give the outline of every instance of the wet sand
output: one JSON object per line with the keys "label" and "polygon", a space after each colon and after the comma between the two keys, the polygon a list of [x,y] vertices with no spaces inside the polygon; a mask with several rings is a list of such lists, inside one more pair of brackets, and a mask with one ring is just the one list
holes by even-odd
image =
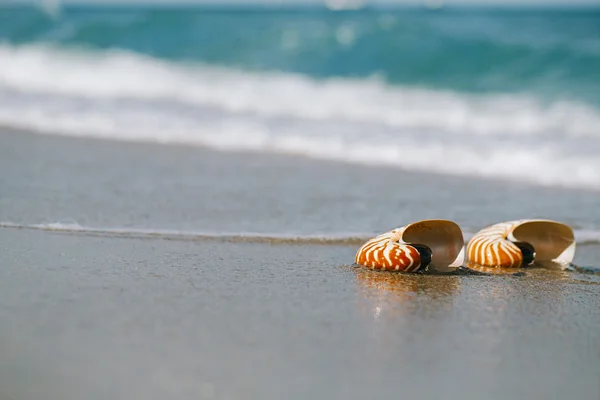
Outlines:
{"label": "wet sand", "polygon": [[[388,168],[373,168],[274,155],[222,153],[196,148],[45,136],[0,130],[0,317],[0,400],[159,399],[381,399],[416,398],[507,399],[600,399],[600,247],[592,241],[578,246],[575,263],[597,269],[586,273],[533,269],[520,276],[413,276],[370,272],[350,266],[358,244],[334,245],[335,239],[319,244],[225,239],[257,233],[278,238],[321,235],[330,238],[377,233],[421,218],[450,218],[471,232],[493,222],[526,217],[559,219],[578,229],[600,230],[599,193],[417,173]],[[64,233],[31,229],[34,224],[78,223],[84,231]]]}
{"label": "wet sand", "polygon": [[[489,399],[521,398],[540,399],[598,399],[600,390],[600,275],[533,269],[521,276],[416,276],[365,271],[343,264],[351,262],[355,247],[343,246],[234,243],[217,240],[185,241],[115,238],[0,228],[1,251],[0,272],[0,396],[2,400],[139,399],[296,399],[319,398],[348,399],[436,398]],[[598,258],[600,249],[588,246],[587,252]]]}
{"label": "wet sand", "polygon": [[560,220],[578,229],[600,229],[600,205],[598,192],[529,185],[512,182],[490,181],[466,177],[444,176],[390,168],[369,167],[286,156],[254,153],[224,153],[193,147],[138,143],[126,143],[87,139],[38,135],[0,130],[0,222],[29,223],[75,222],[84,226],[111,228],[129,227],[210,232],[296,233],[305,235],[351,233],[368,234],[379,233],[416,220],[442,218],[453,220],[470,233],[492,223],[522,218],[546,218]]}

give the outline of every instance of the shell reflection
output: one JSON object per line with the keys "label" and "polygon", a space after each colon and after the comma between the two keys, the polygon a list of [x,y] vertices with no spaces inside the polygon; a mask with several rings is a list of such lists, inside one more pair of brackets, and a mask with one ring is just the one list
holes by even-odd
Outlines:
{"label": "shell reflection", "polygon": [[436,275],[392,274],[356,268],[355,274],[361,296],[361,308],[368,307],[367,313],[373,316],[376,320],[385,316],[398,316],[418,310],[434,313],[445,312],[453,305],[454,298],[459,294],[460,276],[454,275]]}

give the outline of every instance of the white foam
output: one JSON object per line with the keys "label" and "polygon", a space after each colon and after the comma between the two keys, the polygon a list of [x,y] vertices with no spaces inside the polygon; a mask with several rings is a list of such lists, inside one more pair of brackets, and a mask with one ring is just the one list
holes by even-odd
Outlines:
{"label": "white foam", "polygon": [[323,244],[362,243],[371,237],[367,235],[346,233],[332,234],[306,235],[290,233],[222,232],[183,231],[168,229],[127,228],[109,227],[95,227],[83,226],[73,222],[67,223],[58,222],[35,224],[23,224],[8,222],[0,222],[0,228],[31,230],[48,231],[63,233],[97,235],[111,237],[158,239],[171,240],[205,240],[210,239],[236,241],[263,242],[302,243],[318,243]]}
{"label": "white foam", "polygon": [[[365,242],[379,233],[371,232],[352,233],[344,232],[312,235],[289,233],[230,232],[184,231],[171,229],[118,227],[97,227],[83,226],[75,222],[58,222],[34,224],[26,224],[0,221],[0,228],[33,230],[50,231],[66,233],[85,234],[120,237],[141,238],[154,238],[172,240],[194,240],[213,239],[247,241],[269,241],[307,243],[329,243],[333,244],[346,243],[352,244]],[[600,231],[587,229],[575,229],[574,233],[577,245],[600,245]],[[463,231],[465,243],[473,236],[473,232]]]}
{"label": "white foam", "polygon": [[477,96],[448,92],[390,86],[378,80],[315,80],[291,74],[252,73],[208,66],[170,63],[126,52],[86,52],[39,46],[0,46],[0,125],[46,133],[124,140],[193,144],[227,150],[247,150],[286,153],[362,164],[399,166],[406,169],[527,181],[541,184],[600,189],[600,145],[600,113],[589,105],[565,101],[545,105],[531,97],[514,95]]}

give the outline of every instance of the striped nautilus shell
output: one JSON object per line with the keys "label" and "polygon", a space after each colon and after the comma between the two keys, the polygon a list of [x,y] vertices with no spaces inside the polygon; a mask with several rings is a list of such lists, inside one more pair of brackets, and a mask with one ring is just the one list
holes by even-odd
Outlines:
{"label": "striped nautilus shell", "polygon": [[536,263],[540,265],[551,264],[566,266],[572,261],[575,253],[575,240],[573,230],[565,224],[549,220],[526,219],[500,223],[488,227],[476,233],[469,241],[466,248],[466,256],[468,261],[486,267],[520,268]]}
{"label": "striped nautilus shell", "polygon": [[357,251],[355,259],[356,264],[376,270],[414,272],[430,269],[444,271],[461,266],[463,259],[463,254],[464,241],[462,232],[459,226],[454,222],[445,220],[426,220],[413,223],[382,234],[368,241]]}

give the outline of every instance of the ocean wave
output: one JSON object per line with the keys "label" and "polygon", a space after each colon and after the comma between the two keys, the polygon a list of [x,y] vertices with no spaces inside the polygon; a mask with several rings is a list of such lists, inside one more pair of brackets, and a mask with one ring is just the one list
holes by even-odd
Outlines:
{"label": "ocean wave", "polygon": [[314,120],[326,120],[334,118],[357,122],[384,124],[396,128],[450,131],[455,134],[492,135],[556,135],[600,137],[600,113],[593,107],[580,103],[561,101],[545,104],[529,96],[509,95],[476,96],[448,91],[436,91],[387,85],[375,77],[365,80],[334,79],[317,80],[301,75],[278,73],[250,73],[223,67],[211,67],[201,64],[174,63],[124,51],[113,51],[98,52],[66,50],[49,46],[16,46],[0,45],[0,88],[26,93],[78,97],[91,100],[105,100],[128,99],[174,102],[192,106],[213,107],[226,111],[238,113],[246,112],[265,117],[295,117]]}
{"label": "ocean wave", "polygon": [[521,95],[492,95],[482,96],[388,85],[376,79],[358,80],[339,79],[317,80],[299,75],[280,73],[255,73],[227,68],[170,62],[124,51],[91,52],[36,45],[14,46],[4,44],[0,49],[0,126],[46,133],[120,140],[201,145],[222,150],[272,152],[369,165],[387,165],[412,170],[523,181],[541,184],[600,189],[600,143],[600,112],[591,106],[574,102],[561,101],[545,104],[533,97]]}

